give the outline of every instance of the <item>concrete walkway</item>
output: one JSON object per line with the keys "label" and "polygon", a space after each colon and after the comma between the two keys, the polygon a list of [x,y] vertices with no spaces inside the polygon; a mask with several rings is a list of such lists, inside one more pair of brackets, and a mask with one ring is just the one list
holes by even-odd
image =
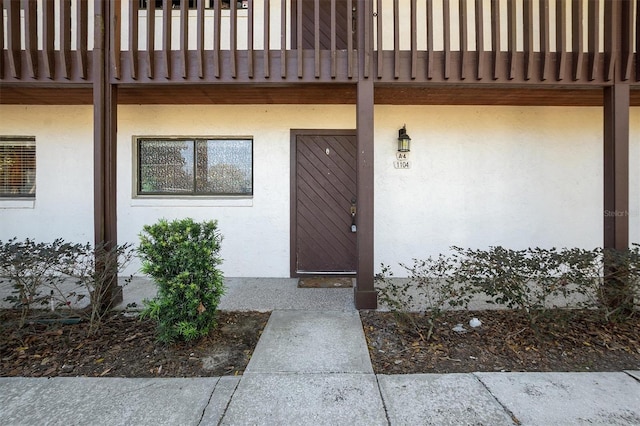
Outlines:
{"label": "concrete walkway", "polygon": [[[270,290],[278,288],[286,302],[273,311],[244,375],[240,377],[153,379],[89,378],[54,378],[50,379],[0,378],[0,425],[247,425],[512,425],[640,425],[640,371],[604,373],[505,373],[378,375],[373,373],[359,316],[352,306],[346,306],[342,289],[303,289],[292,289],[291,282],[273,281]],[[237,293],[225,296],[227,305],[242,305],[242,288]],[[305,295],[305,310],[293,310],[288,304],[301,295]],[[264,299],[254,297],[246,301],[253,308],[264,305]]]}

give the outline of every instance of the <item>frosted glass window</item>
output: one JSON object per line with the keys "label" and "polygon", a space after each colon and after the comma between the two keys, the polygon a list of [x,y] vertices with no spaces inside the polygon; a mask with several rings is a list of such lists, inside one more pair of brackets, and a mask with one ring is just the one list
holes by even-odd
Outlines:
{"label": "frosted glass window", "polygon": [[252,156],[252,140],[248,139],[138,139],[138,195],[178,195],[182,194],[193,195],[253,195]]}

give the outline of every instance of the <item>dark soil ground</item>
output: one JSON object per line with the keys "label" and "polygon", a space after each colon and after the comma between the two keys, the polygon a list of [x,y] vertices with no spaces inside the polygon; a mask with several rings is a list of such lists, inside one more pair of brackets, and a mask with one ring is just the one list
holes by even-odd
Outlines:
{"label": "dark soil ground", "polygon": [[[536,329],[532,329],[524,317],[513,311],[492,311],[472,312],[448,312],[437,321],[433,336],[427,342],[425,320],[419,314],[401,319],[390,313],[362,312],[361,316],[375,372],[389,374],[414,373],[442,373],[484,371],[618,371],[624,369],[640,369],[640,318],[619,324],[605,324],[596,320],[590,312],[558,312],[540,320]],[[16,311],[0,311],[0,376],[50,377],[55,376],[156,377],[192,377],[242,374],[269,317],[268,313],[246,312],[219,312],[219,327],[198,342],[167,345],[155,341],[155,327],[152,322],[118,314],[110,317],[96,334],[89,335],[87,322],[71,325],[30,323],[19,329]],[[472,329],[467,323],[474,316],[482,321],[482,327]],[[460,334],[451,329],[460,322],[468,331]]]}

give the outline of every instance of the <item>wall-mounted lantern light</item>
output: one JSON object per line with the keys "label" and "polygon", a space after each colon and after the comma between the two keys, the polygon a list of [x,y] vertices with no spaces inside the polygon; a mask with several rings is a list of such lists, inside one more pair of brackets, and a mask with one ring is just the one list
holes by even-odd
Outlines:
{"label": "wall-mounted lantern light", "polygon": [[411,139],[407,133],[406,132],[406,125],[403,125],[403,128],[399,129],[398,144],[398,152],[409,152],[410,150],[410,143]]}

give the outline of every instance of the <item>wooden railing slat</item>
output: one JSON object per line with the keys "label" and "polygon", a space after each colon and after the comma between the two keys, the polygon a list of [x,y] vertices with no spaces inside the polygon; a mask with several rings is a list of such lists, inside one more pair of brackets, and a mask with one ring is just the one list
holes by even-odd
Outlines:
{"label": "wooden railing slat", "polygon": [[129,54],[131,73],[131,78],[135,80],[138,78],[139,69],[138,68],[139,51],[138,47],[139,29],[139,1],[129,1]]}
{"label": "wooden railing slat", "polygon": [[636,62],[636,81],[640,81],[640,0],[636,0],[636,17],[635,40],[636,52],[635,50]]}
{"label": "wooden railing slat", "polygon": [[459,37],[460,49],[459,47],[460,55],[460,79],[465,81],[466,77],[466,65],[468,54],[468,29],[467,18],[468,20],[467,0],[459,0]]}
{"label": "wooden railing slat", "polygon": [[314,0],[314,75],[316,79],[320,77],[320,15],[320,9],[319,0]]}
{"label": "wooden railing slat", "polygon": [[280,34],[280,74],[283,79],[287,77],[287,48],[286,44],[287,40],[287,16],[286,12],[287,8],[287,0],[281,0],[281,10],[280,25],[281,29]]}
{"label": "wooden railing slat", "polygon": [[188,35],[189,15],[188,10],[189,2],[183,0],[180,4],[180,44],[181,56],[180,54],[182,69],[182,77],[186,79],[188,76]]}
{"label": "wooden railing slat", "polygon": [[413,81],[417,76],[417,65],[418,67],[417,53],[417,0],[411,0],[411,29],[412,27],[411,36],[411,66],[410,77]]}
{"label": "wooden railing slat", "polygon": [[589,80],[593,81],[596,78],[599,50],[600,18],[599,20],[600,13],[599,0],[588,0],[588,39],[589,73]]}
{"label": "wooden railing slat", "polygon": [[6,2],[7,18],[7,42],[9,65],[12,77],[19,79],[22,77],[21,72],[21,32],[20,9],[20,4],[19,0],[9,0]]}
{"label": "wooden railing slat", "polygon": [[516,59],[517,49],[517,25],[516,27],[517,18],[516,3],[510,0],[507,4],[507,11],[508,19],[507,17],[508,35],[508,79],[511,80],[515,78]]}
{"label": "wooden railing slat", "polygon": [[605,61],[604,78],[606,81],[610,81],[614,79],[614,70],[617,53],[617,42],[616,42],[618,33],[617,30],[618,26],[614,16],[617,16],[617,9],[618,1],[605,1],[604,6],[604,25]]}
{"label": "wooden railing slat", "polygon": [[622,0],[620,5],[621,9],[621,17],[622,21],[621,26],[622,35],[621,44],[621,58],[622,62],[621,71],[621,77],[622,81],[628,81],[631,77],[631,73],[633,61],[633,5],[631,0]]}
{"label": "wooden railing slat", "polygon": [[77,7],[76,15],[77,23],[77,54],[80,78],[86,80],[88,77],[88,0],[77,0]]}
{"label": "wooden railing slat", "polygon": [[297,51],[297,72],[298,78],[303,78],[303,39],[302,16],[303,10],[302,10],[304,1],[300,0],[297,0],[297,6],[296,27],[297,39],[296,37],[297,45],[296,49]]}
{"label": "wooden railing slat", "polygon": [[171,65],[171,51],[172,29],[172,0],[163,0],[163,48],[164,70],[164,75],[166,79],[171,79],[172,72]]}
{"label": "wooden railing slat", "polygon": [[383,50],[383,33],[382,35],[383,27],[382,14],[383,0],[377,0],[377,12],[376,16],[377,30],[377,38],[376,40],[378,53],[377,58],[377,78],[383,78],[384,59],[382,54],[379,53]]}
{"label": "wooden railing slat", "polygon": [[237,2],[232,1],[230,3],[230,36],[231,74],[232,78],[237,78],[238,71],[237,66]]}
{"label": "wooden railing slat", "polygon": [[269,53],[270,49],[270,0],[264,0],[264,6],[263,41],[264,45],[263,50],[263,73],[265,78],[270,78],[270,57]]}
{"label": "wooden railing slat", "polygon": [[337,60],[336,41],[337,21],[336,12],[336,0],[331,0],[330,4],[331,20],[331,36],[330,47],[331,51],[330,64],[330,72],[331,78],[335,78],[337,74],[337,65],[336,58]]}
{"label": "wooden railing slat", "polygon": [[[27,64],[29,71],[29,76],[36,79],[38,72],[38,57],[37,34],[37,4],[35,0],[26,0],[24,3],[25,27],[25,44],[27,56]],[[4,37],[2,32],[1,32],[0,38]],[[0,49],[0,55],[2,55],[2,51]]]}
{"label": "wooden railing slat", "polygon": [[[4,79],[5,75],[4,50],[4,18],[0,20],[0,74],[0,78]],[[4,10],[4,0],[0,0],[0,11]]]}
{"label": "wooden railing slat", "polygon": [[426,16],[427,26],[427,78],[432,80],[433,76],[433,39],[434,35],[433,24],[433,0],[427,0]]}
{"label": "wooden railing slat", "polygon": [[579,80],[581,73],[582,75],[583,50],[583,4],[582,0],[572,0],[572,39],[573,73],[573,80],[575,81]]}
{"label": "wooden railing slat", "polygon": [[221,0],[214,0],[214,34],[213,32],[214,43],[213,47],[214,51],[214,75],[216,78],[220,78],[221,62],[220,50],[221,48]]}
{"label": "wooden railing slat", "polygon": [[443,20],[444,42],[444,52],[443,75],[446,80],[450,77],[451,51],[450,41],[451,37],[450,10],[450,0],[443,0]]}
{"label": "wooden railing slat", "polygon": [[111,37],[110,41],[111,59],[113,70],[113,76],[116,80],[121,78],[121,4],[121,0],[112,0],[108,3],[111,8],[111,12],[110,14],[111,18],[108,25],[111,25]]}
{"label": "wooden railing slat", "polygon": [[400,75],[400,33],[399,4],[399,0],[394,0],[393,7],[394,28],[393,32],[394,36],[394,72],[393,74],[395,79],[398,79]]}
{"label": "wooden railing slat", "polygon": [[61,56],[63,75],[64,79],[70,79],[71,75],[71,0],[62,0],[60,7],[60,19],[61,23],[59,37],[60,35]]}
{"label": "wooden railing slat", "polygon": [[476,56],[477,54],[476,61],[477,65],[476,72],[476,80],[482,80],[484,75],[484,15],[483,0],[475,0],[475,24]]}
{"label": "wooden railing slat", "polygon": [[534,43],[533,30],[533,4],[532,0],[524,0],[523,7],[523,21],[524,29],[523,34],[524,56],[524,76],[525,80],[530,80],[532,76],[534,48],[533,41]]}
{"label": "wooden railing slat", "polygon": [[155,8],[155,1],[147,1],[147,62],[147,74],[148,78],[153,79],[155,78]]}
{"label": "wooden railing slat", "polygon": [[248,64],[248,77],[253,79],[254,75],[254,5],[253,0],[249,0],[248,5],[248,9],[247,14],[248,18],[247,31],[247,35],[248,39],[247,42],[248,58],[247,56]]}
{"label": "wooden railing slat", "polygon": [[354,52],[353,39],[353,31],[352,31],[354,19],[353,12],[353,5],[352,0],[347,0],[347,26],[348,30],[347,45],[347,75],[349,79],[353,78],[354,59],[353,56]]}
{"label": "wooden railing slat", "polygon": [[198,68],[198,78],[204,78],[205,72],[204,44],[205,40],[204,36],[205,10],[205,0],[197,0],[197,4],[196,6],[197,10],[196,14],[197,28],[196,30],[197,34],[197,47],[196,45]]}
{"label": "wooden railing slat", "polygon": [[566,48],[566,4],[565,0],[556,0],[556,66],[556,79],[559,81],[564,80],[565,76]]}
{"label": "wooden railing slat", "polygon": [[540,27],[540,40],[541,62],[541,80],[544,81],[548,79],[548,72],[550,60],[550,28],[549,5],[549,0],[540,0],[540,9],[539,13]]}
{"label": "wooden railing slat", "polygon": [[500,47],[500,4],[499,0],[491,0],[491,22],[492,44],[492,60],[493,58],[492,71],[493,79],[496,80],[499,78],[499,62],[501,58]]}

